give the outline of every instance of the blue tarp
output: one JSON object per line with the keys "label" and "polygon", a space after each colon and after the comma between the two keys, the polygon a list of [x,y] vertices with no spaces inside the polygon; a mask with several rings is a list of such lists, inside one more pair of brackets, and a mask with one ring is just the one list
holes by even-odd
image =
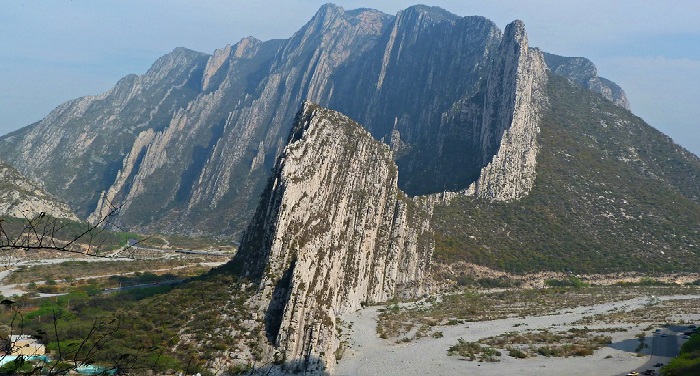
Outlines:
{"label": "blue tarp", "polygon": [[[116,374],[116,368],[110,368],[93,365],[84,365],[76,367],[76,372],[86,375],[112,375]],[[25,361],[41,361],[47,363],[51,360],[47,355],[43,355],[39,356],[24,356]],[[10,355],[0,355],[0,366],[1,366],[15,360],[20,356]]]}
{"label": "blue tarp", "polygon": [[[38,361],[49,362],[50,360],[48,356],[44,355],[39,355],[41,356],[23,356],[25,360],[30,361]],[[12,355],[3,355],[5,356],[0,355],[0,366],[13,361],[18,358],[18,356]]]}
{"label": "blue tarp", "polygon": [[93,365],[86,365],[84,366],[80,366],[76,368],[76,371],[81,374],[88,375],[112,375],[116,374],[116,368],[110,368]]}

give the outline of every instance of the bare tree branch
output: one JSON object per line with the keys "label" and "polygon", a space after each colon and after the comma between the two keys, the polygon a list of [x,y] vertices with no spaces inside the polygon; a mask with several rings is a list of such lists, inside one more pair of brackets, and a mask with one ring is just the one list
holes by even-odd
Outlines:
{"label": "bare tree branch", "polygon": [[[18,220],[7,219],[0,219],[0,251],[53,251],[84,255],[85,256],[108,258],[111,256],[99,254],[104,248],[108,236],[101,236],[108,227],[123,231],[120,227],[111,221],[118,213],[121,207],[109,203],[109,211],[96,222],[85,224],[85,228],[72,234],[70,232],[71,222],[52,217],[43,212],[33,217],[25,216]],[[121,251],[122,252],[150,238],[150,236],[133,242],[129,241]]]}

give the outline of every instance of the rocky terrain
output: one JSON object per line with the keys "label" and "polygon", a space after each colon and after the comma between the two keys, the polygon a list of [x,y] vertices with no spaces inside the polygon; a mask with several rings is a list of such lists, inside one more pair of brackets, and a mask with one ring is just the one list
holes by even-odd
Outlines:
{"label": "rocky terrain", "polygon": [[18,218],[33,218],[43,213],[44,214],[56,218],[61,218],[73,220],[78,220],[77,216],[72,212],[68,206],[47,193],[37,184],[33,182],[19,173],[12,167],[0,161],[0,216],[6,216]]}
{"label": "rocky terrain", "polygon": [[575,84],[600,94],[620,107],[630,110],[630,105],[622,88],[613,82],[597,75],[597,69],[591,61],[582,57],[565,57],[548,53],[544,53],[545,62],[552,72],[558,75],[565,77]]}
{"label": "rocky terrain", "polygon": [[[1,138],[0,155],[26,175],[42,181],[51,193],[65,200],[81,218],[98,218],[113,203],[123,206],[115,223],[134,231],[239,236],[252,215],[271,168],[284,145],[296,111],[304,99],[347,114],[393,148],[399,169],[399,186],[410,195],[463,190],[475,183],[500,146],[501,130],[491,130],[491,122],[508,123],[506,106],[487,98],[502,95],[500,85],[511,83],[517,69],[539,70],[532,83],[518,85],[533,85],[536,96],[544,67],[539,53],[527,51],[522,23],[504,34],[494,23],[482,17],[460,17],[435,7],[413,6],[392,16],[368,9],[347,11],[328,3],[309,22],[289,39],[266,41],[247,38],[210,55],[179,48],[158,60],[144,76],[128,75],[107,93],[68,101],[39,122]],[[617,87],[598,78],[592,65],[556,62],[558,71],[583,85],[601,87],[603,91],[618,92]],[[524,53],[533,55],[532,61],[502,75],[492,61],[504,61]],[[498,156],[490,169],[500,168],[507,161]],[[521,184],[530,185],[534,175],[530,172]],[[523,121],[537,117],[520,110]],[[503,55],[511,44],[516,49],[510,57]],[[508,135],[512,144],[519,135]],[[488,187],[487,180],[477,186]]]}
{"label": "rocky terrain", "polygon": [[[359,125],[339,113],[306,102],[298,115],[286,147],[262,197],[255,217],[243,239],[239,256],[247,261],[246,271],[260,280],[260,293],[256,296],[264,313],[267,338],[286,362],[285,367],[310,371],[331,370],[339,344],[336,334],[336,320],[341,315],[359,309],[362,303],[382,302],[397,296],[416,296],[426,291],[433,247],[430,220],[435,197],[410,198],[398,189],[399,173],[389,146],[380,143]],[[507,27],[488,77],[483,112],[478,110],[472,116],[482,119],[480,124],[463,124],[465,128],[475,130],[485,155],[497,151],[496,155],[485,159],[486,166],[479,180],[462,193],[492,200],[514,200],[528,194],[534,182],[537,149],[536,140],[542,111],[545,105],[546,68],[541,53],[528,47],[523,23],[515,22]]]}
{"label": "rocky terrain", "polygon": [[518,273],[534,273],[540,271],[554,271],[585,274],[625,272],[660,273],[692,272],[697,261],[697,250],[700,245],[700,187],[699,183],[700,160],[629,112],[591,91],[574,86],[564,78],[550,75],[546,92],[548,105],[541,118],[537,140],[538,149],[535,180],[528,194],[513,202],[492,202],[454,194],[449,203],[435,207],[432,224],[436,237],[436,260],[446,264],[465,262]]}
{"label": "rocky terrain", "polygon": [[[594,302],[581,299],[571,305],[564,298],[547,308],[543,307],[508,317],[466,318],[447,324],[434,323],[428,334],[410,341],[404,341],[400,338],[388,340],[378,337],[376,326],[386,318],[380,317],[391,309],[408,312],[430,310],[430,302],[422,301],[412,304],[369,307],[343,317],[350,327],[343,337],[348,341],[346,352],[336,367],[335,375],[370,375],[399,373],[409,375],[461,375],[468,374],[496,376],[514,374],[529,376],[552,375],[624,375],[633,370],[643,372],[657,362],[668,363],[669,356],[658,356],[665,353],[650,328],[663,328],[662,323],[682,321],[696,322],[700,317],[693,308],[698,306],[700,297],[695,288],[677,294],[651,290],[646,293],[658,294],[655,301],[641,291],[633,291],[637,296],[625,291],[613,291],[619,295]],[[601,348],[586,355],[547,355],[546,351],[525,356],[516,350],[529,348],[556,349],[581,347],[583,341],[571,334],[584,332],[608,338]],[[475,344],[485,353],[487,349],[496,349],[498,355],[490,358],[482,353],[472,359],[468,356],[448,355],[448,350],[459,341]],[[682,333],[688,326],[674,325],[664,330],[672,342],[683,343]],[[504,301],[500,309],[523,309],[522,305]],[[589,297],[601,296],[599,287],[579,293]],[[546,295],[546,292],[523,291],[523,295]],[[644,336],[646,346],[640,346],[639,334]],[[498,296],[499,292],[480,292],[479,294]],[[575,289],[558,295],[576,294]],[[528,338],[523,343],[517,339]],[[558,336],[559,340],[547,341]],[[529,302],[536,306],[542,303]]]}
{"label": "rocky terrain", "polygon": [[429,273],[432,250],[429,221],[429,208],[420,200],[408,198],[397,187],[398,173],[389,147],[376,140],[359,125],[342,115],[306,102],[298,115],[288,144],[280,158],[254,219],[247,231],[237,257],[245,259],[247,272],[260,286],[254,300],[258,302],[260,314],[264,318],[266,338],[275,348],[290,369],[322,371],[331,369],[339,344],[336,334],[338,316],[355,311],[368,302],[381,302],[398,295],[415,296],[424,292],[424,280]]}
{"label": "rocky terrain", "polygon": [[[372,303],[465,286],[502,286],[538,273],[575,278],[579,274],[635,272],[658,275],[696,271],[700,265],[700,160],[632,114],[622,88],[600,77],[590,60],[550,55],[530,47],[523,22],[514,21],[502,30],[484,17],[459,17],[436,7],[414,6],[391,16],[369,9],[347,11],[328,3],[290,39],[265,41],[248,38],[208,55],[180,48],[158,60],[144,76],[128,76],[106,93],[65,103],[40,122],[0,138],[0,154],[27,175],[42,179],[51,192],[66,199],[82,218],[100,218],[113,203],[123,207],[114,222],[130,230],[206,235],[242,239],[239,252],[228,265],[146,303],[162,308],[171,297],[211,296],[216,305],[204,298],[179,321],[177,348],[207,354],[197,361],[210,370],[264,364],[269,370],[331,373],[341,352],[340,317]],[[519,277],[510,279],[490,278],[508,273]]]}

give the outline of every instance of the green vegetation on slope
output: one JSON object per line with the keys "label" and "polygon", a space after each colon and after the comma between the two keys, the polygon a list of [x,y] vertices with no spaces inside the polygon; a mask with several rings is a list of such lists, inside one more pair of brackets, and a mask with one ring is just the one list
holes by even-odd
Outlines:
{"label": "green vegetation on slope", "polygon": [[0,216],[0,227],[3,231],[0,237],[0,245],[3,251],[13,250],[18,251],[22,246],[35,247],[35,249],[26,252],[43,252],[39,245],[46,246],[48,251],[51,247],[58,248],[66,246],[69,242],[74,241],[66,250],[77,253],[81,252],[87,254],[101,256],[105,253],[126,246],[129,238],[137,239],[141,237],[132,233],[106,230],[102,228],[96,228],[85,222],[80,222],[40,215],[30,219],[17,218]]}
{"label": "green vegetation on slope", "polygon": [[493,203],[468,197],[460,197],[446,205],[436,208],[433,221],[436,234],[436,261],[447,263],[465,261],[513,272],[532,272],[546,270],[579,272],[584,273],[627,271],[661,272],[696,271],[700,265],[700,181],[700,160],[636,117],[594,93],[575,87],[563,78],[550,75],[549,91],[550,107],[543,120],[539,137],[540,147],[535,186],[529,196],[519,201],[510,203]]}
{"label": "green vegetation on slope", "polygon": [[0,310],[0,331],[29,334],[41,339],[54,356],[70,363],[75,359],[109,367],[117,366],[121,372],[141,374],[151,371],[157,374],[172,374],[176,372],[210,374],[203,366],[206,362],[226,351],[234,351],[255,337],[257,333],[248,333],[246,327],[241,324],[242,320],[250,318],[248,313],[243,311],[243,303],[252,293],[237,278],[221,273],[213,273],[203,278],[196,278],[175,287],[167,286],[128,290],[110,295],[103,295],[101,290],[87,285],[84,290],[53,298],[41,299],[18,298],[12,306]]}
{"label": "green vegetation on slope", "polygon": [[690,376],[700,374],[700,334],[694,334],[681,347],[680,355],[670,361],[667,365],[662,368],[661,373],[665,376]]}

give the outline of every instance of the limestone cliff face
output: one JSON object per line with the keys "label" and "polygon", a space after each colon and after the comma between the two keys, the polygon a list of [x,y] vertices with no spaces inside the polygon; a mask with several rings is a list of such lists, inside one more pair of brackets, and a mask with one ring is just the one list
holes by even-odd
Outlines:
{"label": "limestone cliff face", "polygon": [[[101,196],[123,204],[121,215],[117,222],[127,226],[139,226],[146,229],[208,234],[235,233],[244,227],[256,202],[255,198],[261,192],[270,169],[282,149],[298,104],[305,98],[320,100],[333,91],[330,83],[331,73],[373,43],[373,37],[383,29],[387,16],[375,11],[345,12],[334,5],[325,5],[315,17],[289,40],[261,42],[253,38],[247,38],[234,45],[217,51],[207,61],[202,76],[202,95],[174,114],[167,127],[149,137],[148,144],[142,145],[145,136],[138,136],[114,181]],[[93,215],[104,211],[107,200],[101,200]],[[160,203],[154,206],[153,196],[158,196]]]}
{"label": "limestone cliff face", "polygon": [[[410,196],[464,190],[471,186],[485,197],[517,199],[531,182],[533,156],[537,152],[530,133],[536,120],[535,100],[541,74],[536,52],[528,51],[523,30],[504,33],[492,22],[482,17],[460,17],[435,7],[413,6],[393,16],[367,9],[349,11],[327,3],[306,25],[288,39],[265,41],[247,38],[208,55],[180,48],[158,60],[144,76],[126,76],[113,89],[101,95],[81,98],[60,106],[40,122],[0,139],[0,155],[24,174],[43,181],[51,193],[64,198],[82,218],[97,218],[115,203],[122,207],[114,223],[133,231],[183,233],[192,235],[239,236],[255,210],[255,204],[278,155],[282,152],[299,103],[307,99],[343,113],[358,121],[377,139],[393,145],[399,173],[399,187]],[[496,186],[507,180],[509,193],[495,193]],[[515,163],[519,168],[504,171]]]}
{"label": "limestone cliff face", "polygon": [[429,273],[429,264],[432,251],[428,209],[422,209],[419,201],[406,198],[397,187],[398,175],[389,147],[377,141],[359,125],[338,113],[306,102],[299,113],[289,142],[278,162],[266,192],[259,205],[257,214],[247,231],[240,252],[247,261],[250,274],[260,281],[259,308],[265,317],[266,336],[289,368],[310,371],[330,370],[335,362],[334,354],[339,345],[336,330],[338,316],[359,309],[362,303],[384,301],[401,293],[414,295],[422,292],[422,282]]}
{"label": "limestone cliff face", "polygon": [[[547,99],[544,91],[547,81],[547,67],[539,50],[529,48],[524,26],[521,21],[515,21],[507,26],[498,46],[494,47],[490,54],[491,59],[486,68],[487,76],[479,90],[456,101],[435,123],[435,133],[428,147],[415,150],[413,156],[434,162],[435,167],[426,171],[419,181],[423,186],[428,178],[438,182],[448,176],[452,181],[443,181],[445,198],[460,194],[474,195],[487,200],[510,201],[519,199],[528,194],[535,181],[538,147],[537,141],[542,115],[547,106]],[[398,144],[401,136],[393,136],[391,143]],[[411,156],[398,159],[400,167]],[[399,144],[398,154],[407,146]]]}
{"label": "limestone cliff face", "polygon": [[48,194],[35,183],[18,173],[15,169],[0,160],[0,216],[7,216],[19,218],[32,218],[42,213],[55,218],[63,218],[78,221],[77,217],[66,204],[60,202]]}
{"label": "limestone cliff face", "polygon": [[484,166],[477,181],[470,186],[469,191],[479,197],[500,201],[510,201],[519,199],[528,194],[534,183],[536,175],[537,137],[542,116],[546,103],[545,89],[547,80],[547,71],[541,51],[529,49],[524,24],[518,20],[507,26],[494,66],[489,75],[485,97],[484,114],[480,131],[480,137]]}
{"label": "limestone cliff face", "polygon": [[597,75],[597,67],[589,60],[582,57],[565,57],[553,54],[543,53],[547,65],[553,73],[565,77],[575,84],[600,94],[617,105],[625,109],[629,110],[630,106],[629,102],[623,89],[613,82]]}
{"label": "limestone cliff face", "polygon": [[502,34],[501,30],[492,22],[482,17],[458,17],[438,8],[415,6],[400,12],[374,49],[368,51],[366,58],[350,66],[343,67],[338,75],[339,81],[327,106],[347,114],[367,128],[375,137],[393,145],[399,171],[399,187],[410,195],[419,195],[465,188],[474,178],[474,168],[467,168],[473,148],[470,137],[470,124],[456,124],[444,121],[446,116],[456,104],[478,95],[489,70]]}
{"label": "limestone cliff face", "polygon": [[161,130],[165,127],[176,110],[194,98],[198,91],[192,84],[200,81],[207,55],[180,48],[157,60],[144,76],[130,75],[120,80],[114,88],[100,95],[83,97],[61,105],[39,122],[3,137],[0,143],[0,153],[6,161],[31,178],[42,181],[51,193],[64,199],[83,217],[92,212],[102,190],[110,183],[121,166],[125,154],[131,149],[137,135],[147,129]]}

